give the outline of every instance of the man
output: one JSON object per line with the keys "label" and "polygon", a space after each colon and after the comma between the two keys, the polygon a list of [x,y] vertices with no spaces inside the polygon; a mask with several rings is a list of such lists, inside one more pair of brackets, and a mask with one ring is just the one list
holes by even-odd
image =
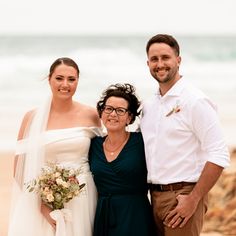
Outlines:
{"label": "man", "polygon": [[144,139],[149,183],[154,215],[157,231],[166,236],[196,236],[200,235],[203,223],[203,218],[207,208],[207,194],[214,185],[225,167],[229,166],[229,155],[227,147],[224,141],[215,107],[211,101],[199,90],[188,85],[184,78],[179,73],[179,68],[181,61],[178,43],[171,35],[159,34],[150,39],[147,44],[146,49],[148,59],[147,62],[151,74],[158,83],[159,88],[155,97],[144,103],[143,110],[143,116],[141,122],[141,129]]}

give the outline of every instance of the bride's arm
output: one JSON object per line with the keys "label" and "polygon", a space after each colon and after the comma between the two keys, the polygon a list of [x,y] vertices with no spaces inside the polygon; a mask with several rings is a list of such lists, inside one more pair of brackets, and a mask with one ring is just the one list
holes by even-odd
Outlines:
{"label": "bride's arm", "polygon": [[[32,111],[27,112],[24,117],[21,124],[18,135],[18,140],[19,142],[24,139],[25,135],[25,133],[30,124],[32,120],[32,118],[34,114],[35,110],[30,110]],[[46,219],[51,226],[55,229],[56,225],[55,219],[54,221],[49,215],[52,210],[47,206],[45,204],[41,203],[41,212],[42,214]],[[14,176],[16,179],[17,164],[19,160],[19,156],[17,155],[16,154],[14,161]]]}
{"label": "bride's arm", "polygon": [[51,208],[46,205],[42,203],[41,204],[41,212],[42,214],[46,219],[51,226],[55,229],[56,227],[56,221],[51,218],[50,213],[52,210]]}
{"label": "bride's arm", "polygon": [[[25,134],[26,130],[29,125],[30,121],[31,122],[33,115],[35,111],[36,110],[30,110],[32,111],[28,111],[24,116],[23,120],[22,120],[20,128],[18,134],[18,139],[17,137],[18,142],[19,142],[24,139]],[[14,159],[13,175],[14,179],[16,176],[16,172],[17,168],[18,158],[19,158],[17,154]]]}
{"label": "bride's arm", "polygon": [[13,176],[15,179],[16,175],[16,168],[18,160],[18,156],[17,154],[14,158],[14,162],[13,171]]}

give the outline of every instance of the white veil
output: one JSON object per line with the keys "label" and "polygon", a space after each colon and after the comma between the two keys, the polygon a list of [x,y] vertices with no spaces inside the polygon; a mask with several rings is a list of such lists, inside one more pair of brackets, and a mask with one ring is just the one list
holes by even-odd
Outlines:
{"label": "white veil", "polygon": [[[47,123],[51,106],[51,96],[44,101],[42,106],[35,110],[32,117],[29,121],[26,127],[23,139],[17,142],[16,151],[17,162],[15,172],[15,176],[13,184],[12,193],[12,202],[10,214],[9,225],[9,231],[8,236],[12,235],[19,235],[14,231],[15,224],[19,225],[21,220],[27,220],[33,234],[34,225],[36,228],[35,221],[35,217],[37,217],[40,212],[41,201],[38,195],[33,193],[29,193],[26,188],[28,183],[39,175],[44,162],[44,146],[42,140],[43,131],[46,130]],[[29,212],[23,216],[27,219],[21,219],[22,210]]]}
{"label": "white veil", "polygon": [[42,142],[42,135],[46,128],[51,105],[51,97],[48,97],[43,103],[43,105],[37,109],[35,111],[32,118],[27,125],[24,135],[24,139],[17,141],[16,154],[18,157],[15,176],[17,181],[24,183],[26,183],[37,177],[39,173],[44,162],[44,146]]}

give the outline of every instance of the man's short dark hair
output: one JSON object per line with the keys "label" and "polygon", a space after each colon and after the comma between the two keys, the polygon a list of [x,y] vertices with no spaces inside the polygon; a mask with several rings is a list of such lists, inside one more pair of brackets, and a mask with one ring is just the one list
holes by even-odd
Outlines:
{"label": "man's short dark hair", "polygon": [[180,53],[179,45],[177,41],[173,36],[165,34],[158,34],[149,39],[148,43],[147,41],[146,49],[146,53],[148,54],[150,46],[155,43],[164,43],[170,46],[175,52],[178,57]]}

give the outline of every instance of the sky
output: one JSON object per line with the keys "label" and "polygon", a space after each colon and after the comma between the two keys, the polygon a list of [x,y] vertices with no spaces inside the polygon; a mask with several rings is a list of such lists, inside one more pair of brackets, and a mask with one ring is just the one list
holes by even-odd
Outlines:
{"label": "sky", "polygon": [[201,34],[220,35],[225,34],[236,35],[236,0],[145,0],[50,0],[0,0],[0,35],[10,34],[61,34],[65,35],[98,34],[152,34],[158,32],[176,34]]}

